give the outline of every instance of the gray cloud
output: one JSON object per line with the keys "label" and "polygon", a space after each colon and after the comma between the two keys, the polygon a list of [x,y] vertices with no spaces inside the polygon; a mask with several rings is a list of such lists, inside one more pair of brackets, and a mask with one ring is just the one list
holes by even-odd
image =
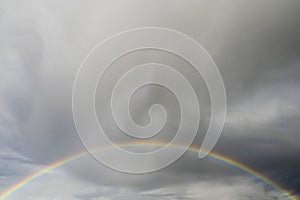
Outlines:
{"label": "gray cloud", "polygon": [[[171,28],[184,32],[193,37],[203,44],[219,66],[227,89],[228,101],[228,113],[223,134],[215,150],[244,163],[271,177],[296,194],[300,193],[299,154],[300,147],[299,136],[299,78],[300,18],[298,1],[256,1],[242,2],[234,0],[219,2],[190,1],[186,3],[175,1],[166,1],[142,2],[133,0],[123,3],[112,1],[92,1],[88,3],[79,1],[29,1],[22,3],[15,1],[1,1],[0,6],[0,113],[0,151],[14,150],[34,163],[46,164],[70,154],[84,150],[77,136],[72,117],[71,104],[72,85],[80,62],[93,46],[110,35],[129,28],[143,26],[159,26]],[[178,188],[182,185],[196,184],[200,180],[211,180],[211,185],[218,184],[218,189],[228,195],[229,199],[269,199],[276,199],[271,192],[262,196],[265,191],[261,185],[245,184],[245,190],[235,193],[238,184],[234,181],[233,188],[221,180],[242,176],[241,172],[208,159],[199,161],[196,153],[187,153],[184,157],[168,168],[158,172],[140,176],[118,173],[100,165],[89,157],[84,158],[68,169],[77,180],[87,181],[97,185],[132,191],[128,194],[114,197],[123,199],[144,198],[160,199],[162,194],[171,199],[180,199],[197,198],[188,192],[180,190],[176,193],[175,189],[162,193],[165,188]],[[15,157],[0,156],[2,176],[9,176],[7,171],[10,166],[15,166],[13,173],[17,173],[18,162],[7,162]],[[161,96],[161,89],[150,89],[143,95],[155,95],[160,96],[155,100],[164,102],[171,110],[176,103],[168,101],[169,95]],[[100,196],[110,197],[110,190],[109,194],[102,191],[79,194],[73,197],[84,199],[96,199]],[[208,192],[202,195],[206,198],[218,199],[223,196],[213,196],[211,187],[199,184]],[[205,95],[206,91],[201,79],[194,78],[194,83],[196,88]],[[146,121],[145,112],[137,108],[133,111],[137,120]],[[205,115],[210,113],[206,94],[205,100],[201,102]],[[133,58],[139,61],[149,58],[146,52]],[[203,134],[196,137],[195,144],[201,144]],[[178,119],[174,116],[170,121],[170,131],[175,127],[171,122]],[[204,130],[207,125],[206,116],[201,124]],[[159,61],[163,59],[152,52],[153,57]],[[182,63],[174,58],[170,62]],[[136,61],[129,60],[123,62],[129,64]],[[145,192],[157,190],[154,194]],[[105,119],[109,115],[101,113]],[[120,132],[115,132],[117,140]],[[187,75],[194,74],[190,70]]]}

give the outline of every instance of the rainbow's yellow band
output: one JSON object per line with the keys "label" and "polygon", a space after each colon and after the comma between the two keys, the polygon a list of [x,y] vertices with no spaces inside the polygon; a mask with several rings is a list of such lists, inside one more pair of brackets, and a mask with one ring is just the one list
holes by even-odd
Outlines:
{"label": "rainbow's yellow band", "polygon": [[[33,180],[46,173],[67,163],[75,160],[79,159],[84,156],[88,155],[90,154],[85,151],[70,156],[57,161],[49,165],[26,177],[17,183],[13,185],[4,191],[0,196],[0,200],[3,200]],[[267,177],[251,168],[241,163],[223,155],[215,152],[211,152],[208,156],[210,157],[226,163],[239,169],[258,178],[282,193],[287,199],[292,200],[299,200],[297,197],[293,196],[286,190],[278,184],[273,181]],[[158,141],[152,142],[154,141],[147,141],[143,142],[133,143],[134,142],[118,144],[118,146],[122,147],[141,146],[157,146],[161,147],[168,144],[167,143]],[[200,148],[196,146],[192,145],[187,150],[198,153]],[[184,148],[184,146],[177,144],[179,145],[172,145],[172,147]]]}

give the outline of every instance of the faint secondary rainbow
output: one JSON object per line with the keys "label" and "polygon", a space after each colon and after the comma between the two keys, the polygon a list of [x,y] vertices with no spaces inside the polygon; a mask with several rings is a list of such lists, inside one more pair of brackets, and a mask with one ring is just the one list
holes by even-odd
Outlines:
{"label": "faint secondary rainbow", "polygon": [[[0,194],[0,200],[4,200],[5,199],[24,186],[34,180],[46,173],[72,161],[77,160],[85,156],[89,155],[89,152],[83,151],[64,158],[60,160],[54,162],[42,168],[36,172],[24,178],[15,184],[6,189],[3,193]],[[296,197],[293,197],[290,192],[286,190],[278,184],[273,181],[259,172],[237,161],[218,153],[214,152],[210,152],[208,156],[217,160],[221,161],[241,170],[251,175],[252,175],[268,184],[268,185],[282,193],[287,199],[292,200],[300,200]],[[158,141],[152,142],[154,141],[149,141],[145,142],[139,142],[121,143],[117,145],[121,147],[146,146],[155,146],[162,147],[168,143]],[[192,145],[187,150],[198,153],[200,148],[196,146]],[[185,147],[179,144],[176,144],[171,147],[183,148]],[[110,147],[105,147],[108,148]]]}

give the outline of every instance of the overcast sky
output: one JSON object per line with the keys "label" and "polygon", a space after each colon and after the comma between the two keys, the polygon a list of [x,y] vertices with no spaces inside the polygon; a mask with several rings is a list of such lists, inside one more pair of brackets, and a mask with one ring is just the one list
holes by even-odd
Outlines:
{"label": "overcast sky", "polygon": [[[0,0],[0,192],[42,167],[65,157],[85,150],[76,132],[72,115],[72,88],[80,63],[94,46],[108,37],[121,31],[132,28],[148,26],[164,27],[180,31],[192,37],[204,46],[214,60],[222,74],[227,94],[227,115],[223,132],[214,150],[240,162],[258,171],[271,179],[296,196],[300,196],[300,60],[300,0],[207,1],[197,0],[192,1],[166,0],[89,1],[79,0],[60,1],[32,0],[25,1],[9,0]],[[186,152],[180,159],[169,167],[159,171],[143,175],[133,175],[120,173],[101,165],[90,156],[79,159],[52,171],[12,194],[8,199],[65,199],[69,200],[132,199],[184,199],[241,200],[259,199],[263,200],[284,199],[284,195],[264,182],[223,162],[208,158],[200,161],[196,152]],[[197,137],[193,143],[200,147],[210,113],[209,95],[201,77],[195,77],[189,65],[176,56],[153,50],[145,50],[131,55],[115,63],[114,69],[125,67],[148,61],[165,62],[175,67],[182,66],[190,77],[199,97],[202,119]],[[178,104],[170,92],[154,86],[138,93],[131,104],[133,118],[140,123],[147,121],[147,107],[154,102],[162,103],[170,114],[164,131],[176,129],[179,119]],[[111,114],[100,100],[96,106],[99,119],[110,120]],[[112,131],[111,139],[115,141],[124,139],[120,131]],[[155,139],[168,140],[173,135],[164,135]],[[99,91],[95,98],[105,97],[105,91]],[[106,123],[107,130],[110,124]]]}

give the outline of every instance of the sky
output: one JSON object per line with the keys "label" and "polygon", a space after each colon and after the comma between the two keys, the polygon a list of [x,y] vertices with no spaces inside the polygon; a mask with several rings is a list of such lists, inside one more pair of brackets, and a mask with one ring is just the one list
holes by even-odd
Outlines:
{"label": "sky", "polygon": [[[223,132],[213,151],[244,164],[280,185],[295,198],[300,198],[300,124],[300,0],[290,0],[242,1],[236,0],[214,1],[188,0],[183,2],[178,0],[152,1],[128,0],[124,1],[68,0],[62,1],[30,0],[26,1],[8,0],[0,0],[0,194],[27,176],[52,163],[85,150],[78,136],[72,113],[72,91],[77,71],[82,61],[94,46],[108,37],[121,31],[139,27],[163,27],[183,32],[198,41],[208,52],[218,67],[223,78],[227,96],[227,112]],[[111,169],[101,164],[88,154],[52,170],[20,188],[6,198],[12,200],[23,199],[94,200],[111,199],[115,200],[163,199],[248,200],[252,199],[267,200],[282,200],[287,199],[284,194],[258,178],[224,162],[208,157],[199,161],[197,151],[187,151],[183,156],[170,166],[158,171],[146,174],[126,174]],[[107,97],[113,84],[112,80],[119,75],[118,69],[128,69],[133,66],[145,62],[154,61],[168,64],[176,69],[182,68],[196,91],[201,111],[200,129],[192,145],[201,146],[210,116],[211,107],[207,88],[202,78],[196,75],[189,64],[178,57],[165,52],[154,50],[141,50],[119,59],[107,73],[109,75],[97,89],[96,97],[97,101],[96,112],[99,121],[103,121],[104,128],[110,132],[109,138],[116,143],[129,140],[112,122],[112,115],[109,109]],[[152,140],[168,141],[174,136],[172,130],[177,129],[180,118],[180,110],[173,94],[158,86],[149,86],[134,94],[130,106],[132,117],[137,123],[144,124],[148,122],[147,108],[156,102],[165,106],[168,116],[164,130]],[[166,77],[166,73],[153,75]],[[130,150],[137,151],[142,149],[134,147]],[[150,146],[141,148],[147,150]]]}

